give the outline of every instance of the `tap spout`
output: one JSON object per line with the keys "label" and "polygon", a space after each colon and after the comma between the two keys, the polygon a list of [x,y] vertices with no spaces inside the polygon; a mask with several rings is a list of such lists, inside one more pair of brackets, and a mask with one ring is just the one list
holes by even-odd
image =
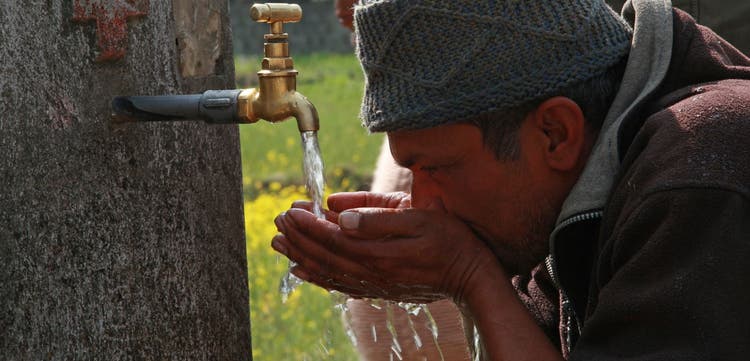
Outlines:
{"label": "tap spout", "polygon": [[293,115],[297,121],[299,132],[315,131],[319,131],[319,119],[317,111],[315,107],[305,96],[300,93],[295,91],[294,96],[295,105]]}
{"label": "tap spout", "polygon": [[319,119],[317,111],[314,105],[303,95],[295,90],[286,91],[282,93],[269,91],[263,91],[264,87],[247,89],[241,92],[238,97],[238,117],[242,123],[252,123],[262,119],[272,122],[279,122],[293,116],[297,121],[299,132],[319,131]]}

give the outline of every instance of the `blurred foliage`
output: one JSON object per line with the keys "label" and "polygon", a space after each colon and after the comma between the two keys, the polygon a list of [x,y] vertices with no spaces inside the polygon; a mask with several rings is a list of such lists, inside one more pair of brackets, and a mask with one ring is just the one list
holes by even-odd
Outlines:
{"label": "blurred foliage", "polygon": [[[274,124],[263,121],[240,127],[245,197],[245,211],[253,354],[255,361],[298,360],[356,360],[357,356],[343,329],[340,314],[327,291],[306,283],[292,293],[288,301],[282,305],[278,288],[280,279],[287,269],[287,260],[271,250],[270,242],[276,231],[273,221],[275,216],[289,207],[294,200],[307,198],[302,181],[302,150],[300,136],[294,119]],[[300,71],[297,89],[314,103],[322,120],[319,139],[326,172],[327,191],[343,191],[367,189],[383,135],[368,135],[357,118],[363,87],[361,70],[354,55],[326,54],[295,57],[295,67]],[[237,83],[239,87],[253,87],[257,85],[255,73],[259,70],[260,58],[236,58]]]}
{"label": "blurred foliage", "polygon": [[306,198],[304,187],[298,186],[281,187],[280,183],[273,183],[270,190],[245,203],[245,226],[247,234],[247,242],[248,274],[250,282],[252,344],[254,361],[299,360],[335,360],[348,361],[357,359],[354,349],[347,337],[340,317],[340,311],[336,309],[331,295],[321,288],[308,284],[304,284],[291,293],[288,300],[282,304],[278,288],[280,279],[287,269],[287,260],[273,251],[270,246],[270,241],[277,232],[272,219],[286,208],[295,200]]}

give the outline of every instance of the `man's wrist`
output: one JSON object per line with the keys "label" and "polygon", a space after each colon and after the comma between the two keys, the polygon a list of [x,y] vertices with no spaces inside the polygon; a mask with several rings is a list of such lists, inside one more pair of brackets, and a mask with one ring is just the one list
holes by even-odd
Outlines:
{"label": "man's wrist", "polygon": [[500,263],[493,255],[482,253],[474,262],[475,266],[464,281],[461,289],[454,297],[454,301],[463,311],[475,314],[482,311],[477,309],[486,307],[485,302],[488,298],[495,299],[502,294],[506,294],[515,297],[515,293],[509,277]]}
{"label": "man's wrist", "polygon": [[480,334],[486,354],[488,360],[500,359],[525,360],[562,360],[561,355],[539,327],[519,298],[513,286],[509,277],[500,263],[494,258],[495,267],[487,267],[477,274],[466,289],[463,300],[458,305],[462,313],[473,321]]}

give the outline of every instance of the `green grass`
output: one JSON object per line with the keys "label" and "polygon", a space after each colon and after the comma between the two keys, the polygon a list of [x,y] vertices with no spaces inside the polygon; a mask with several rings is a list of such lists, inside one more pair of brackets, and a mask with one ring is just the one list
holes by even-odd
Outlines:
{"label": "green grass", "polygon": [[[383,134],[367,135],[358,118],[363,88],[363,82],[361,69],[354,55],[330,54],[313,54],[294,58],[295,67],[298,71],[298,90],[316,106],[320,119],[319,143],[326,168],[326,182],[335,190],[353,190],[366,188],[383,138]],[[243,180],[246,195],[253,198],[275,181],[283,185],[302,184],[302,157],[300,137],[294,118],[278,123],[260,122],[240,127],[243,167]],[[253,87],[257,85],[255,73],[259,68],[261,59],[246,57],[236,59],[237,82],[239,87]]]}
{"label": "green grass", "polygon": [[[255,361],[298,360],[324,360],[345,361],[358,359],[344,331],[340,317],[328,292],[307,283],[294,292],[286,304],[282,304],[278,288],[279,281],[287,266],[287,261],[271,250],[270,242],[276,231],[272,218],[288,207],[293,200],[306,198],[302,178],[302,152],[299,133],[294,119],[275,124],[263,121],[240,127],[245,197],[245,213],[253,356]],[[307,96],[317,108],[321,121],[319,140],[326,168],[327,192],[366,188],[382,141],[382,135],[367,135],[357,118],[363,87],[361,70],[353,55],[316,54],[307,56],[295,57],[295,67],[299,70],[298,91]],[[236,63],[237,82],[239,87],[255,87],[260,58],[237,58]]]}

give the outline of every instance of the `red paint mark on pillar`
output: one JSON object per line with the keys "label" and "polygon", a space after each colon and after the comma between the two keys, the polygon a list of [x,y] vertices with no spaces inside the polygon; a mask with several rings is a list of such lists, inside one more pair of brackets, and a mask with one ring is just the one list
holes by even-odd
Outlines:
{"label": "red paint mark on pillar", "polygon": [[138,9],[148,9],[148,0],[75,0],[73,21],[82,23],[96,21],[97,43],[101,52],[95,61],[102,62],[119,60],[125,56],[127,45],[127,21],[132,18],[145,16],[147,11]]}

